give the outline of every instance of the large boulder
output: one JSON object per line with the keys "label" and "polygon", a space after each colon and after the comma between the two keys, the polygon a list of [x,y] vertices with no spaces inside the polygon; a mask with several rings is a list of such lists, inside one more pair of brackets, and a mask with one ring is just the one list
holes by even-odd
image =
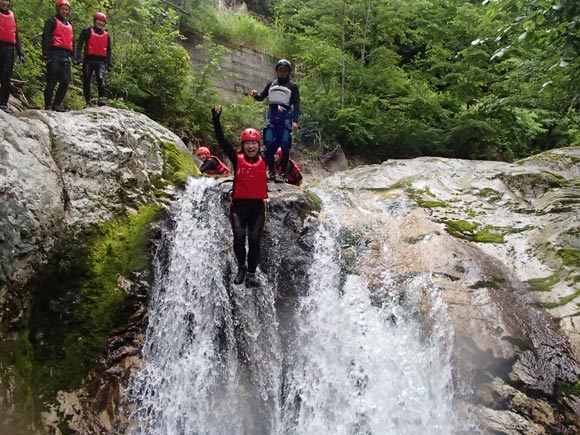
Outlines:
{"label": "large boulder", "polygon": [[0,279],[0,326],[0,339],[8,326],[22,319],[25,303],[22,288],[31,277],[36,267],[44,261],[57,237],[65,228],[85,226],[106,220],[129,207],[134,207],[152,200],[156,183],[162,178],[165,164],[162,151],[163,145],[169,144],[186,154],[187,148],[176,135],[143,115],[128,111],[108,108],[63,113],[36,111],[23,112],[15,116],[0,112],[0,129],[3,133],[0,143]]}
{"label": "large boulder", "polygon": [[[453,337],[452,358],[458,392],[486,434],[575,433],[580,428],[579,397],[580,356],[579,291],[580,270],[577,217],[580,211],[579,147],[552,151],[514,164],[434,158],[422,158],[404,161],[387,161],[380,165],[361,167],[329,177],[320,184],[341,224],[363,244],[347,245],[343,255],[357,271],[365,274],[375,285],[377,293],[383,291],[385,276],[393,281],[392,292],[414,302],[428,326],[436,327],[428,316],[434,303],[445,302],[448,333]],[[377,294],[378,301],[387,295]]]}

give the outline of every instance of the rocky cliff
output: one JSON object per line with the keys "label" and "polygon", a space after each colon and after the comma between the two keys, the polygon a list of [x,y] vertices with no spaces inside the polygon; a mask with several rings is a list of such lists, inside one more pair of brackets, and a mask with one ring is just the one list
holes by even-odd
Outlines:
{"label": "rocky cliff", "polygon": [[[342,199],[334,203],[340,220],[352,233],[343,253],[353,268],[373,277],[379,290],[387,269],[393,293],[412,300],[427,323],[433,292],[444,302],[454,332],[453,361],[456,372],[455,380],[471,414],[486,433],[517,434],[577,433],[580,426],[579,340],[580,268],[579,212],[580,208],[579,147],[550,151],[514,164],[432,158],[385,162],[381,165],[362,167],[335,175],[320,183],[320,189],[342,191]],[[423,286],[419,294],[411,292],[413,280],[419,276],[427,277],[430,284]]]}
{"label": "rocky cliff", "polygon": [[[32,395],[43,394],[26,384],[46,379],[46,368],[51,377],[58,378],[58,364],[82,367],[78,375],[82,377],[86,365],[77,360],[85,355],[63,355],[74,347],[63,342],[74,340],[66,328],[93,316],[91,330],[106,335],[117,320],[107,319],[102,323],[106,310],[115,310],[122,299],[114,292],[124,287],[129,291],[129,274],[145,269],[146,256],[137,252],[147,245],[149,223],[157,219],[168,194],[168,186],[184,180],[187,175],[195,174],[197,169],[181,140],[171,132],[141,114],[107,108],[65,113],[30,111],[12,115],[0,113],[0,348],[0,411],[1,423],[10,429],[15,407],[23,407],[22,401],[32,409],[36,400]],[[116,256],[119,262],[126,260],[134,262],[130,267],[103,263],[104,253]],[[106,300],[101,306],[102,314],[81,312],[95,306],[84,302]],[[62,374],[47,391],[74,374]],[[48,359],[38,358],[44,350],[54,355]],[[80,353],[88,352],[86,348],[77,348]],[[83,333],[75,338],[81,341]]]}
{"label": "rocky cliff", "polygon": [[[272,186],[269,218],[264,237],[264,275],[277,285],[277,308],[283,341],[291,328],[297,299],[305,286],[313,248],[313,222],[340,223],[342,274],[356,273],[367,278],[376,305],[394,299],[423,321],[426,342],[439,333],[448,335],[457,409],[473,422],[474,432],[489,434],[573,434],[580,428],[580,323],[580,246],[579,242],[580,152],[578,148],[554,150],[514,164],[431,158],[396,161],[340,172],[307,187],[323,198],[290,186]],[[179,193],[170,186],[182,183],[197,170],[180,139],[143,116],[110,108],[60,114],[37,111],[12,116],[1,113],[0,172],[0,380],[0,427],[3,433],[131,433],[130,406],[126,391],[135,372],[143,369],[141,353],[147,327],[151,255],[172,229],[170,217],[165,220],[163,210]],[[223,212],[227,212],[227,182],[223,188]],[[433,319],[434,303],[443,314]],[[36,423],[42,412],[43,429]]]}

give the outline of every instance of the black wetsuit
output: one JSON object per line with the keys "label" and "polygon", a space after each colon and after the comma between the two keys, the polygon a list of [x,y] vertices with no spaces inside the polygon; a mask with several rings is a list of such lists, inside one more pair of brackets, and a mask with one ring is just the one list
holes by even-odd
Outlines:
{"label": "black wetsuit", "polygon": [[[91,79],[94,72],[97,82],[98,96],[99,100],[103,100],[105,93],[105,77],[106,69],[112,67],[111,59],[112,55],[111,44],[111,38],[108,34],[107,56],[102,56],[88,55],[86,52],[91,34],[91,28],[87,28],[82,31],[79,37],[76,50],[76,58],[81,60],[81,55],[83,51],[83,45],[85,48],[83,63],[83,91],[86,103],[90,103],[91,99]],[[93,26],[94,32],[100,35],[104,34],[104,29]]]}
{"label": "black wetsuit", "polygon": [[[0,41],[0,105],[4,106],[7,105],[9,99],[11,86],[10,83],[12,77],[15,59],[14,50],[16,49],[18,56],[23,56],[20,39],[17,31],[16,36],[16,44]],[[0,10],[1,14],[8,15],[9,11],[7,10]]]}
{"label": "black wetsuit", "polygon": [[219,164],[215,157],[211,156],[205,160],[199,169],[201,173],[205,173],[207,171],[217,171],[219,167]]}
{"label": "black wetsuit", "polygon": [[62,48],[52,47],[52,36],[56,26],[57,19],[64,23],[68,23],[66,19],[56,15],[46,20],[44,26],[42,37],[42,53],[43,59],[48,60],[46,80],[47,82],[44,93],[45,109],[51,108],[55,88],[58,82],[59,86],[54,99],[54,106],[61,106],[69,86],[72,81],[71,60],[76,63],[74,43],[72,51]]}
{"label": "black wetsuit", "polygon": [[[249,273],[255,273],[260,259],[260,240],[263,230],[266,216],[265,201],[262,199],[232,199],[230,210],[230,220],[234,237],[234,251],[239,268],[245,267],[246,261],[246,235],[248,240],[247,267]],[[213,111],[213,120],[215,135],[218,142],[232,163],[235,174],[237,168],[238,154],[234,147],[228,142],[224,135],[220,120],[220,115]]]}

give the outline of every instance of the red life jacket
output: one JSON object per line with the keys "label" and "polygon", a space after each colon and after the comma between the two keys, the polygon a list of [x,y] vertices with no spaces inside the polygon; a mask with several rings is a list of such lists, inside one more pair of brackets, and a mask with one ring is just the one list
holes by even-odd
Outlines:
{"label": "red life jacket", "polygon": [[8,14],[0,13],[0,41],[16,45],[17,28],[15,18],[13,12],[9,10]]}
{"label": "red life jacket", "polygon": [[210,158],[215,160],[218,164],[218,168],[214,170],[210,169],[211,170],[206,170],[205,173],[209,175],[222,175],[229,174],[229,170],[227,166],[218,158],[215,156],[210,156]]}
{"label": "red life jacket", "polygon": [[[298,185],[302,178],[300,169],[297,164],[293,160],[289,160],[287,165],[290,165],[289,170],[287,176],[287,181],[289,184]],[[280,164],[276,163],[275,166],[275,170],[277,174],[283,174],[283,169]]]}
{"label": "red life jacket", "polygon": [[86,54],[90,56],[95,56],[106,57],[108,49],[108,32],[104,30],[102,34],[98,34],[92,26],[90,29],[90,36],[88,41]]}
{"label": "red life jacket", "polygon": [[267,192],[267,167],[265,161],[260,156],[256,162],[252,163],[247,161],[242,153],[238,154],[236,171],[234,179],[234,188],[233,199],[265,199],[268,197]]}
{"label": "red life jacket", "polygon": [[53,32],[52,38],[52,42],[51,47],[64,49],[73,52],[73,45],[74,35],[72,25],[68,22],[65,24],[59,19],[55,17],[56,26]]}

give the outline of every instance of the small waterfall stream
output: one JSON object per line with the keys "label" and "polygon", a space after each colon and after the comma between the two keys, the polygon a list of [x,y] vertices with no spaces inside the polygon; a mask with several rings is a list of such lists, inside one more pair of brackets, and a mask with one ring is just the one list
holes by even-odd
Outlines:
{"label": "small waterfall stream", "polygon": [[[259,290],[230,285],[234,268],[231,250],[231,235],[221,190],[214,179],[200,178],[189,180],[186,192],[173,211],[172,230],[165,235],[155,259],[155,282],[150,303],[150,316],[143,356],[145,367],[134,379],[131,394],[136,404],[133,418],[139,435],[404,435],[448,435],[462,433],[462,425],[452,404],[453,395],[449,357],[449,332],[445,326],[445,310],[433,290],[430,314],[436,326],[427,334],[417,316],[395,300],[374,302],[365,276],[345,272],[341,262],[339,236],[340,222],[331,205],[333,192],[320,192],[328,218],[326,224],[320,223],[315,237],[307,289],[299,289],[291,330],[283,332],[290,335],[282,341],[276,309],[277,286],[262,274]],[[409,282],[406,292],[413,293],[414,287],[429,288],[428,276],[418,276]],[[385,271],[384,288],[394,285]]]}

